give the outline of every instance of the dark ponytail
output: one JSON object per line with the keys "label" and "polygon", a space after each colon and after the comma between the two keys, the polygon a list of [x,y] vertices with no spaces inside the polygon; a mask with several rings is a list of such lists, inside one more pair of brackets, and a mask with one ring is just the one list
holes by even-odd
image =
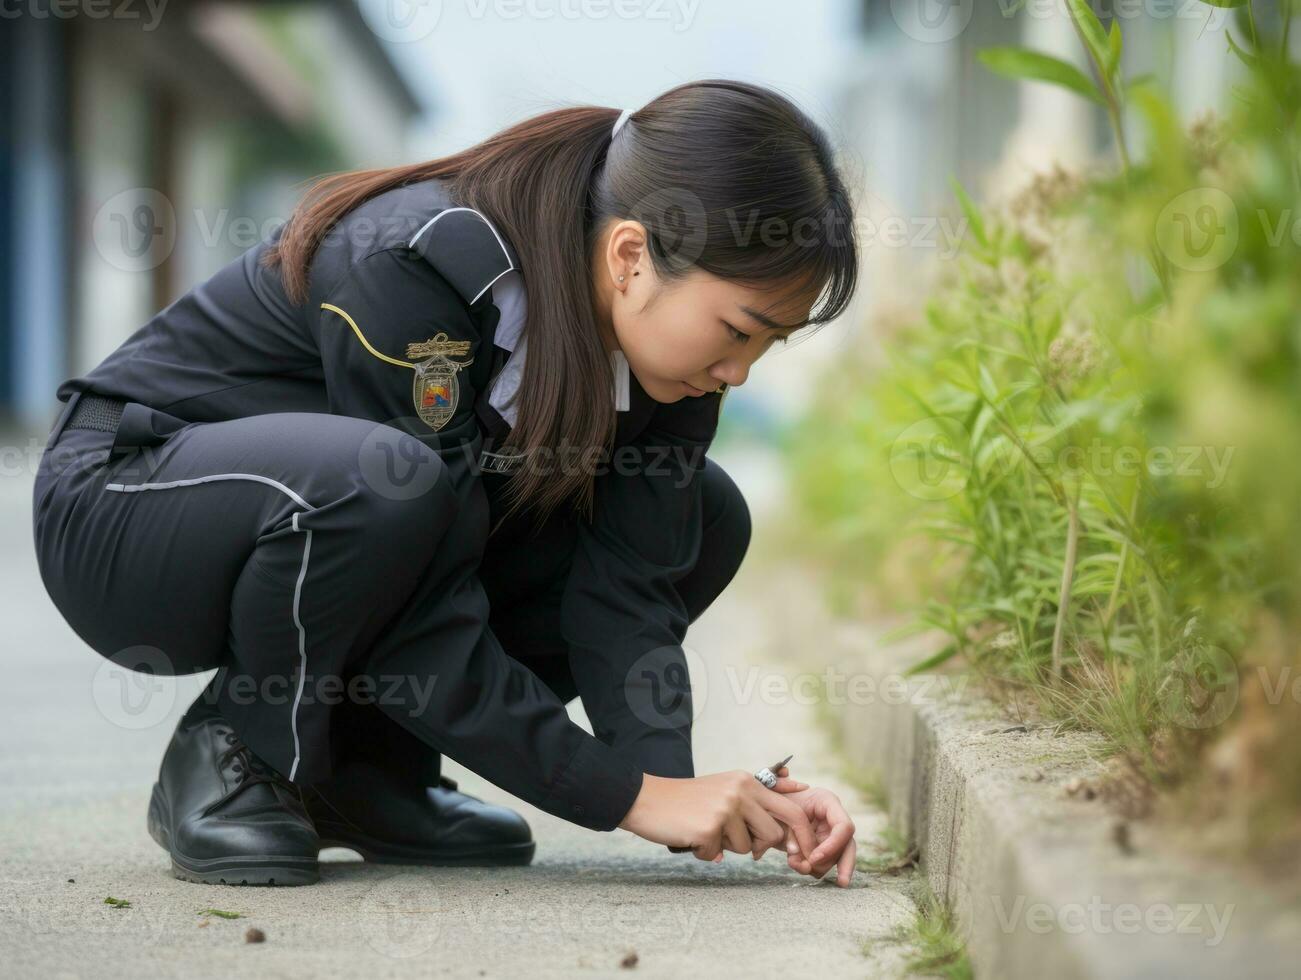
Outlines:
{"label": "dark ponytail", "polygon": [[[560,108],[525,120],[458,154],[409,166],[334,175],[313,184],[266,261],[280,266],[290,299],[305,301],[310,260],[328,230],[346,212],[390,188],[431,178],[445,179],[452,199],[483,212],[517,250],[528,292],[526,323],[528,351],[510,443],[513,451],[568,450],[563,458],[589,459],[588,447],[610,448],[615,428],[612,369],[595,321],[590,262],[600,233],[608,219],[632,218],[647,226],[655,273],[668,283],[683,278],[693,266],[718,277],[762,289],[818,287],[824,303],[805,322],[822,324],[843,312],[856,286],[858,261],[851,204],[824,133],[787,98],[760,86],[728,81],[700,81],[674,87],[632,115],[613,140],[609,137],[619,110],[597,107]],[[566,502],[591,515],[594,476],[588,467],[524,467],[509,480],[510,508],[536,507],[538,520]]]}

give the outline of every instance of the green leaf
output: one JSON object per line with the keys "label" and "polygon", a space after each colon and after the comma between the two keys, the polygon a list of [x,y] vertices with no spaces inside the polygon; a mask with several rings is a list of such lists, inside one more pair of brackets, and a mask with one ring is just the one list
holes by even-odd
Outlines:
{"label": "green leaf", "polygon": [[1153,87],[1158,83],[1155,75],[1151,73],[1144,73],[1132,77],[1125,82],[1125,87],[1127,91],[1134,91],[1146,87]]}
{"label": "green leaf", "polygon": [[939,652],[906,669],[904,675],[909,676],[931,670],[947,661],[957,654],[958,648],[956,644],[951,644]]}
{"label": "green leaf", "polygon": [[989,353],[995,354],[1028,364],[1033,364],[1033,360],[1025,355],[1017,351],[972,339],[963,339],[953,346],[956,351],[969,347]]}
{"label": "green leaf", "polygon": [[1087,0],[1067,0],[1071,15],[1088,49],[1099,68],[1105,68],[1108,60],[1109,45],[1106,34],[1097,16]]}
{"label": "green leaf", "polygon": [[1042,53],[1015,48],[986,48],[978,53],[981,61],[994,72],[1009,78],[1034,80],[1059,85],[1099,104],[1104,103],[1104,99],[1090,79],[1076,67],[1064,61]]}
{"label": "green leaf", "polygon": [[1231,32],[1226,30],[1225,34],[1230,48],[1237,57],[1248,67],[1255,67],[1259,61],[1258,57],[1250,53],[1240,46],[1234,39]]}
{"label": "green leaf", "polygon": [[1246,5],[1250,0],[1200,0],[1208,5],[1224,9],[1230,9]]}
{"label": "green leaf", "polygon": [[981,393],[991,405],[997,405],[1001,399],[998,387],[992,375],[984,364],[980,363],[978,367],[978,381]]}
{"label": "green leaf", "polygon": [[887,645],[893,644],[905,639],[930,631],[935,627],[921,620],[911,620],[886,631],[881,637],[881,643]]}
{"label": "green leaf", "polygon": [[1119,66],[1123,50],[1123,41],[1120,28],[1119,20],[1113,20],[1108,37],[1108,74],[1114,77],[1115,73]]}
{"label": "green leaf", "polygon": [[977,208],[958,180],[954,177],[950,177],[950,182],[959,203],[973,233],[980,244],[987,247],[988,243],[982,216]]}

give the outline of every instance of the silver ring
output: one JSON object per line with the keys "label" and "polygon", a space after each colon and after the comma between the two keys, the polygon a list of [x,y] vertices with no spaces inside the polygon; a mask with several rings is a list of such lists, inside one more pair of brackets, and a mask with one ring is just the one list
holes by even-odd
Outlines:
{"label": "silver ring", "polygon": [[754,777],[770,790],[774,789],[778,781],[778,777],[767,766],[754,773]]}

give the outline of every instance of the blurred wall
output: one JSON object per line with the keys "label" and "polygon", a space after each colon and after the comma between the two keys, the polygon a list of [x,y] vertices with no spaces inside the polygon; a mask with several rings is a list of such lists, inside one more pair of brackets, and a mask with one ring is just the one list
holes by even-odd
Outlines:
{"label": "blurred wall", "polygon": [[[976,58],[984,46],[1022,44],[1086,65],[1060,0],[734,0],[591,4],[553,0],[475,4],[465,0],[169,1],[156,21],[110,19],[33,17],[43,0],[23,0],[24,15],[1,25],[0,70],[6,96],[0,121],[0,412],[44,422],[58,380],[92,366],[158,309],[248,247],[289,212],[305,178],[329,171],[431,158],[471,145],[515,121],[556,106],[581,103],[635,107],[682,81],[712,77],[735,77],[775,87],[799,103],[827,130],[858,199],[865,274],[853,308],[840,322],[766,355],[745,387],[728,396],[727,425],[767,439],[804,407],[807,385],[825,362],[877,340],[895,310],[914,308],[938,267],[955,256],[964,231],[948,180],[956,176],[975,197],[1000,196],[1055,161],[1074,168],[1114,153],[1102,111],[1050,86],[1014,83],[990,74]],[[1230,12],[1183,0],[1098,1],[1105,24],[1114,8],[1124,31],[1127,72],[1151,72],[1172,86],[1186,120],[1226,99],[1224,31]]]}
{"label": "blurred wall", "polygon": [[59,406],[53,394],[60,380],[92,368],[157,311],[251,246],[288,216],[306,178],[329,171],[404,162],[412,123],[423,111],[414,89],[394,65],[386,43],[369,28],[353,0],[266,3],[247,0],[51,6],[42,0],[7,6],[0,28],[5,105],[0,120],[0,369],[0,412],[19,426],[47,427]]}
{"label": "blurred wall", "polygon": [[[861,325],[864,343],[871,344],[878,316],[888,321],[897,308],[914,308],[943,262],[953,259],[965,229],[948,179],[957,178],[974,198],[1002,199],[1057,163],[1071,170],[1114,157],[1115,148],[1104,110],[1052,85],[1013,82],[992,74],[977,58],[981,47],[1022,46],[1051,54],[1089,71],[1086,56],[1060,0],[860,0],[860,54],[842,89],[839,114],[854,135],[864,169],[865,278]],[[1150,73],[1177,93],[1177,104],[1184,121],[1223,106],[1227,97],[1224,31],[1230,12],[1187,0],[1144,0],[1140,3],[1093,2],[1092,6],[1108,30],[1113,19],[1120,24],[1125,43],[1123,65],[1128,76]],[[907,228],[907,236],[885,234],[885,228]],[[1130,139],[1136,139],[1138,128],[1129,120]]]}

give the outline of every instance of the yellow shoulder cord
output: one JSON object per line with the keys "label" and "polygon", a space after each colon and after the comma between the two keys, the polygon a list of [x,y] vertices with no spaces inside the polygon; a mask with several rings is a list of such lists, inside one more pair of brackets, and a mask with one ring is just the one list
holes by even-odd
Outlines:
{"label": "yellow shoulder cord", "polygon": [[349,314],[342,309],[332,304],[322,303],[321,308],[338,314],[348,323],[366,350],[374,356],[388,363],[415,370],[417,365],[409,362],[396,359],[383,354],[371,345],[362,333],[357,324]]}

